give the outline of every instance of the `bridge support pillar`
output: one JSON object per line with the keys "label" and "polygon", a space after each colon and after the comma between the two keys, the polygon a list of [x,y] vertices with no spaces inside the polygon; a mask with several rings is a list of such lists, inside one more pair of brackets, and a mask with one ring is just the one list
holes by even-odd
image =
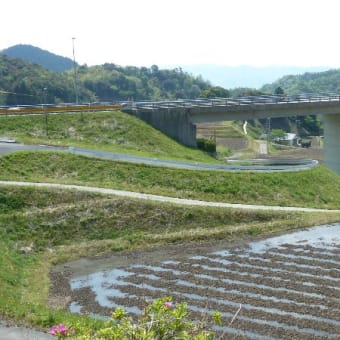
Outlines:
{"label": "bridge support pillar", "polygon": [[323,114],[324,130],[324,162],[325,166],[339,174],[340,174],[340,115],[336,114]]}
{"label": "bridge support pillar", "polygon": [[150,110],[144,111],[140,110],[132,112],[135,115],[141,119],[169,136],[179,142],[187,146],[195,147],[197,146],[196,137],[196,126],[191,123],[190,115],[189,111],[183,108],[173,109],[159,109],[154,111]]}

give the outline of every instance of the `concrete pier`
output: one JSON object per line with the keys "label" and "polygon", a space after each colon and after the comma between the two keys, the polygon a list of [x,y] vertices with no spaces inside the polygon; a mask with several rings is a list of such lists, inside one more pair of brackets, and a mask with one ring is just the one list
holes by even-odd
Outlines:
{"label": "concrete pier", "polygon": [[195,147],[197,146],[196,137],[196,126],[191,121],[190,113],[190,109],[180,108],[173,108],[169,109],[165,108],[154,110],[140,110],[133,112],[139,118],[163,132],[172,138],[181,143],[188,146]]}
{"label": "concrete pier", "polygon": [[325,166],[339,174],[340,174],[340,114],[330,114],[326,115],[323,115],[324,129],[324,162]]}

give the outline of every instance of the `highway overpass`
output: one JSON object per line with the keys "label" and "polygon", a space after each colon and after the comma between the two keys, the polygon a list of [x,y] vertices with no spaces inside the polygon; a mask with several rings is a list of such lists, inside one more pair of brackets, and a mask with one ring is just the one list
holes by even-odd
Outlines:
{"label": "highway overpass", "polygon": [[289,117],[293,116],[316,115],[321,115],[324,123],[324,162],[327,167],[340,174],[340,94],[327,94],[323,95],[270,96],[255,96],[235,98],[213,99],[181,100],[152,102],[148,101],[140,102],[130,102],[122,105],[122,110],[133,114],[137,116],[183,144],[190,146],[196,146],[196,123],[225,121],[248,120],[262,118]]}

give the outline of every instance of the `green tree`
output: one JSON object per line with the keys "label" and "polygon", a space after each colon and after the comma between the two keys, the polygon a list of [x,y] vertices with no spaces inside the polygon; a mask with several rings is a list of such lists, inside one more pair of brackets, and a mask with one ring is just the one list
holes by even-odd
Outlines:
{"label": "green tree", "polygon": [[202,90],[201,95],[202,98],[215,98],[219,97],[222,98],[226,98],[230,96],[230,94],[228,90],[223,88],[224,87],[217,86],[213,86],[215,87],[209,87],[205,89]]}
{"label": "green tree", "polygon": [[283,95],[284,94],[284,90],[282,89],[283,88],[279,86],[275,89],[274,94],[277,95]]}

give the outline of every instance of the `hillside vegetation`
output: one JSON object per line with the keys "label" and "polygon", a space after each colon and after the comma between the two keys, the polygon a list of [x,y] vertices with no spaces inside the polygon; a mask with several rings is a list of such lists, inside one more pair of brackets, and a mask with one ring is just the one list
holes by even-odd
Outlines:
{"label": "hillside vegetation", "polygon": [[323,167],[318,167],[311,170],[297,172],[275,173],[263,173],[183,170],[177,169],[101,160],[64,153],[32,152],[20,152],[0,158],[0,180],[16,180],[60,183],[86,185],[165,195],[174,197],[191,198],[212,201],[238,203],[291,206],[314,207],[336,209],[340,208],[340,177]]}
{"label": "hillside vegetation", "polygon": [[0,105],[34,104],[47,102],[51,103],[58,102],[70,102],[74,101],[74,85],[72,81],[65,76],[65,74],[51,72],[41,66],[24,61],[20,59],[14,59],[0,54]]}
{"label": "hillside vegetation", "polygon": [[[48,301],[49,283],[49,269],[53,264],[84,256],[98,255],[115,251],[156,246],[166,247],[170,244],[198,241],[234,240],[240,237],[270,234],[275,232],[318,223],[330,222],[338,216],[321,214],[251,212],[226,209],[194,207],[182,207],[173,205],[114,198],[90,193],[43,189],[2,187],[0,197],[0,245],[1,249],[0,266],[0,317],[13,319],[18,323],[27,323],[46,329],[61,322],[73,325],[77,324],[94,329],[103,325],[102,321],[70,313],[60,307],[64,301]],[[28,253],[24,253],[22,246],[31,249]]]}
{"label": "hillside vegetation", "polygon": [[37,47],[31,45],[23,44],[19,44],[0,51],[0,53],[8,56],[12,58],[18,58],[28,62],[42,66],[48,70],[55,72],[62,72],[71,69],[74,65],[73,61],[69,58],[63,57]]}
{"label": "hillside vegetation", "polygon": [[[195,198],[205,200],[273,205],[288,205],[336,208],[340,207],[340,179],[334,173],[321,167],[309,171],[285,173],[235,173],[215,171],[196,171],[173,169],[87,158],[66,153],[28,152],[21,152],[0,158],[0,178],[3,179],[80,184],[161,194],[177,197]],[[118,111],[114,112],[96,112],[80,114],[71,114],[49,115],[47,132],[45,116],[1,117],[0,136],[19,140],[27,143],[63,145],[134,154],[158,158],[205,162],[218,162],[207,154],[195,149],[186,147],[165,136],[160,132],[133,116]]]}
{"label": "hillside vegetation", "polygon": [[275,90],[279,87],[283,88],[285,94],[308,93],[315,93],[315,94],[327,92],[331,92],[340,93],[340,70],[336,69],[332,69],[327,71],[314,73],[310,73],[310,72],[299,75],[289,75],[282,77],[276,81],[270,84],[264,85],[261,89],[262,92],[267,93],[275,93]]}
{"label": "hillside vegetation", "polygon": [[[163,70],[154,65],[149,68],[129,66],[124,67],[113,64],[105,64],[98,66],[77,66],[77,91],[80,102],[115,101],[134,99],[135,100],[153,100],[183,98],[196,98],[200,96],[202,91],[210,88],[211,84],[200,77],[195,77],[183,71],[179,68],[171,70]],[[48,103],[75,102],[75,74],[73,69],[63,72],[52,72],[41,66],[19,59],[14,59],[0,53],[0,105],[10,105]]]}
{"label": "hillside vegetation", "polygon": [[119,111],[113,112],[90,112],[75,114],[67,114],[49,115],[47,125],[46,124],[46,116],[4,116],[0,117],[0,137],[12,139],[22,142],[33,144],[44,144],[64,146],[76,146],[93,149],[126,153],[160,158],[190,160],[205,162],[214,162],[215,160],[207,154],[199,150],[187,147],[166,136],[159,131],[137,118]]}

